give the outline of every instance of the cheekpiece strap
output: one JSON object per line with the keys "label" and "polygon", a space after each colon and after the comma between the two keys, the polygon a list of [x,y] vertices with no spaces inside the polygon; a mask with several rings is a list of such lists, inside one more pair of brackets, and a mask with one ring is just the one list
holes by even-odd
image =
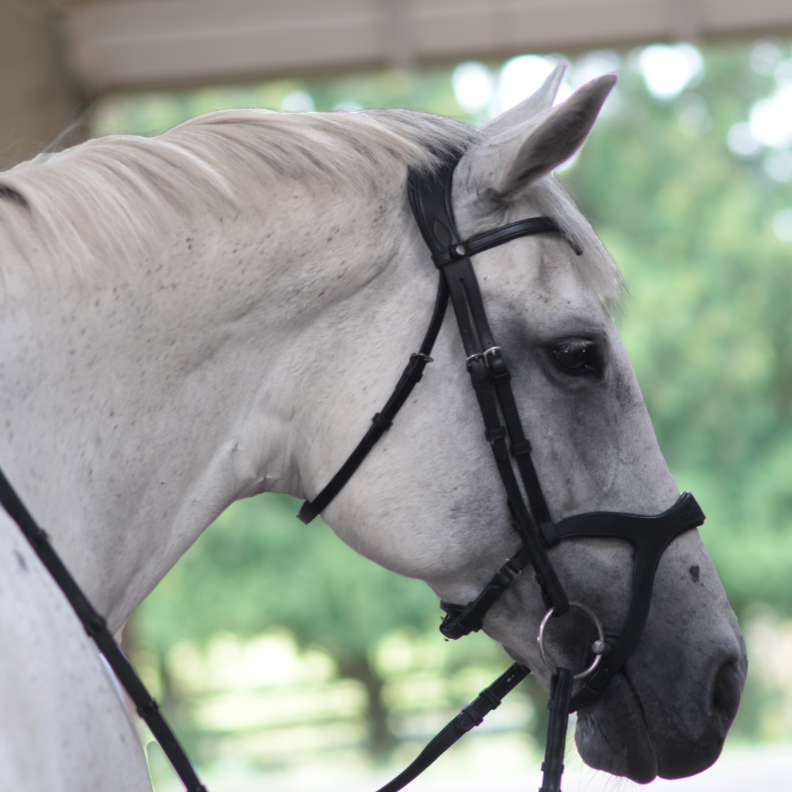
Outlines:
{"label": "cheekpiece strap", "polygon": [[[568,598],[546,554],[547,536],[553,536],[552,532],[540,531],[539,525],[552,522],[530,454],[530,444],[525,436],[510,382],[511,377],[500,347],[493,337],[470,256],[522,236],[543,232],[559,233],[559,226],[549,217],[532,218],[488,231],[466,240],[461,239],[455,224],[452,205],[452,182],[456,161],[449,161],[435,175],[410,182],[408,194],[416,221],[433,258],[446,280],[466,355],[468,369],[485,425],[485,436],[489,442],[518,534],[528,555],[544,598],[560,616],[568,610]],[[451,614],[441,628],[446,635],[452,634],[458,637],[479,628],[486,610],[495,603],[505,588],[490,583],[476,601]],[[526,506],[510,456],[511,449],[529,501]]]}

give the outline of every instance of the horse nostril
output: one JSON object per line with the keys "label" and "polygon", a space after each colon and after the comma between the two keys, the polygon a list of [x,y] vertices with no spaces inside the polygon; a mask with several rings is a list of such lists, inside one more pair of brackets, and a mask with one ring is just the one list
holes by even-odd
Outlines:
{"label": "horse nostril", "polygon": [[712,697],[712,706],[711,710],[714,717],[720,720],[722,733],[725,734],[737,714],[743,685],[743,679],[736,661],[731,661],[724,664],[719,670],[714,682]]}

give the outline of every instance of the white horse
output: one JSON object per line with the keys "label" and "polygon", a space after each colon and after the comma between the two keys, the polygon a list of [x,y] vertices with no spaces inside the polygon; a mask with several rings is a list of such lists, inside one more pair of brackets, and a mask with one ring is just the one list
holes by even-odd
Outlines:
{"label": "white horse", "polygon": [[[674,504],[679,492],[664,462],[624,348],[605,306],[619,300],[619,275],[585,220],[550,174],[583,142],[614,79],[600,78],[551,111],[561,72],[557,70],[538,93],[479,131],[449,120],[405,111],[288,115],[229,110],[194,119],[157,138],[109,137],[22,164],[0,179],[0,464],[88,595],[116,631],[208,525],[234,500],[267,491],[315,497],[360,438],[420,339],[431,312],[437,276],[406,200],[407,171],[429,173],[448,149],[466,151],[456,171],[453,199],[459,229],[467,236],[525,217],[550,214],[585,252],[580,258],[558,234],[523,238],[476,256],[476,267],[494,331],[506,350],[537,469],[554,519],[596,509],[655,514]],[[365,556],[398,573],[423,580],[445,601],[471,601],[517,544],[467,375],[458,331],[447,316],[425,375],[386,436],[323,515],[341,538]],[[151,786],[139,742],[96,652],[62,596],[12,522],[0,512],[0,790],[144,790]],[[696,530],[679,536],[661,559],[646,630],[636,651],[596,703],[578,713],[577,744],[587,764],[640,781],[689,775],[711,765],[721,749],[744,683],[746,659],[739,627]],[[569,596],[590,606],[616,631],[630,601],[631,549],[617,540],[572,540],[548,551]],[[484,630],[548,682],[534,639],[544,608],[532,575],[522,575],[485,617]],[[577,338],[597,347],[599,370],[575,377],[554,363],[552,349]]]}

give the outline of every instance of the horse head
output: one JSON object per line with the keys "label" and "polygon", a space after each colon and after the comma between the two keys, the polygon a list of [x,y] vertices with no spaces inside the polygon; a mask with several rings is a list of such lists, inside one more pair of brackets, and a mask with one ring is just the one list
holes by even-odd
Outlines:
{"label": "horse head", "polygon": [[[466,606],[520,548],[529,523],[501,482],[510,456],[492,457],[502,434],[484,426],[468,370],[488,378],[486,365],[509,363],[512,396],[526,439],[511,450],[532,462],[548,512],[539,549],[481,619],[481,628],[547,683],[550,677],[535,638],[548,605],[532,568],[547,562],[569,598],[596,612],[617,652],[634,597],[633,580],[647,519],[673,508],[680,495],[660,451],[635,377],[609,310],[620,299],[620,277],[601,243],[551,173],[583,144],[614,79],[601,77],[553,109],[558,70],[535,96],[478,131],[449,120],[404,111],[286,116],[229,111],[190,121],[156,139],[108,138],[35,160],[4,175],[0,189],[0,255],[3,262],[0,367],[4,412],[0,435],[2,466],[96,606],[115,631],[208,524],[235,499],[270,490],[314,499],[353,449],[419,343],[435,299],[437,274],[424,236],[437,233],[416,223],[407,190],[455,164],[449,202],[462,241],[529,219],[543,216],[542,231],[459,254],[477,288],[453,299],[458,319],[480,295],[497,346],[470,354],[448,311],[424,373],[394,422],[322,515],[344,541],[385,568],[424,581],[447,603]],[[597,697],[580,699],[577,745],[588,764],[640,781],[693,774],[715,761],[737,708],[746,672],[745,650],[734,615],[698,533],[685,525],[660,555],[641,638]],[[51,768],[68,761],[74,779],[106,748],[94,789],[104,789],[126,747],[106,743],[126,716],[108,691],[95,745],[52,758]],[[587,660],[591,625],[576,611],[553,621],[545,643],[554,662],[576,670]],[[90,701],[74,702],[60,668],[42,660],[41,671],[59,693],[41,704],[42,722],[78,707],[86,724],[94,715]],[[637,526],[633,535],[571,535],[578,516]],[[20,733],[15,739],[24,767],[41,765],[46,747]],[[97,660],[84,650],[73,675],[108,686]],[[39,683],[20,665],[14,684],[36,699]],[[46,637],[31,638],[20,625],[16,640],[34,642],[35,657],[49,657]],[[4,559],[16,548],[2,519]],[[64,622],[63,633],[86,639]]]}
{"label": "horse head", "polygon": [[[561,234],[531,234],[476,253],[475,271],[498,350],[506,357],[533,464],[554,524],[593,512],[604,527],[616,515],[661,516],[681,498],[660,450],[635,376],[608,307],[617,303],[621,284],[611,261],[577,209],[550,174],[580,148],[616,78],[607,76],[586,85],[556,109],[551,106],[562,72],[558,68],[537,95],[484,127],[483,136],[463,153],[453,171],[452,209],[461,238],[472,240],[527,218],[550,217]],[[515,527],[514,501],[506,496],[490,451],[495,429],[484,427],[466,371],[473,357],[451,321],[445,321],[424,379],[382,442],[325,511],[328,522],[356,549],[391,570],[424,580],[447,603],[473,603],[520,544]],[[700,520],[669,536],[656,558],[656,577],[644,586],[648,614],[640,640],[598,697],[581,699],[576,738],[581,755],[589,765],[641,782],[692,775],[715,762],[737,709],[748,665],[740,630],[712,563],[695,529]],[[641,562],[633,558],[650,521],[637,517],[623,536],[579,536],[548,547],[547,557],[570,599],[585,604],[603,620],[605,633],[620,639],[631,616]],[[482,628],[549,685],[550,672],[535,637],[548,605],[536,578],[525,571],[485,613]],[[429,250],[415,230],[404,229],[409,248],[400,250],[394,284],[379,299],[379,318],[367,319],[369,339],[415,322],[413,306],[425,300],[424,272],[430,267]],[[582,671],[591,640],[585,618],[579,613],[560,621],[550,641],[557,663]],[[339,382],[342,402],[356,403],[365,374]],[[476,314],[468,285],[455,312]],[[312,496],[327,468],[320,477],[310,462],[305,467]],[[375,354],[376,342],[368,341],[367,354]]]}

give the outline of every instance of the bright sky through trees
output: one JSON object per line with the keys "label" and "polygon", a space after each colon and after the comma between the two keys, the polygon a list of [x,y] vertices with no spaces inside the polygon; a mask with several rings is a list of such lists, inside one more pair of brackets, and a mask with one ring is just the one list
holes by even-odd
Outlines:
{"label": "bright sky through trees", "polygon": [[656,98],[662,100],[671,100],[675,98],[702,73],[703,59],[698,49],[692,45],[683,43],[671,46],[662,44],[652,45],[642,50],[638,56],[638,64],[649,91]]}

